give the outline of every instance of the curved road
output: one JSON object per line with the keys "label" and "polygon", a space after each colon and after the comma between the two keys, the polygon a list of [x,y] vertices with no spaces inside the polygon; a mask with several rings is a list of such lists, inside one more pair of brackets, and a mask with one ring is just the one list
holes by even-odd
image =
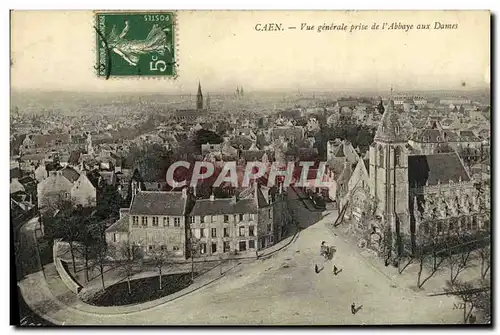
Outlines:
{"label": "curved road", "polygon": [[[450,308],[451,302],[445,297],[431,298],[397,286],[385,275],[371,265],[351,246],[332,233],[327,227],[335,218],[328,215],[318,222],[301,231],[296,241],[280,252],[267,259],[258,260],[232,271],[221,279],[189,295],[150,309],[123,315],[99,315],[99,307],[94,307],[95,313],[84,312],[62,304],[46,315],[50,319],[61,324],[92,325],[180,325],[280,324],[285,325],[300,324],[304,325],[379,324],[424,323],[461,323],[461,311]],[[333,261],[342,272],[336,276],[332,274],[332,262],[325,264],[319,254],[319,244],[323,240],[338,248]],[[302,208],[298,212],[299,221],[307,221],[313,215]],[[352,302],[363,307],[354,316],[349,309]],[[39,299],[41,303],[49,297],[44,292],[41,285]],[[315,264],[326,267],[318,275],[314,270]]]}

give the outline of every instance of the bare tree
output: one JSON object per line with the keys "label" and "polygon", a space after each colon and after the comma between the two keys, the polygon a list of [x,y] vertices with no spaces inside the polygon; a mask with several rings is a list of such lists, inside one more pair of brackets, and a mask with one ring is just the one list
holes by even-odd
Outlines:
{"label": "bare tree", "polygon": [[108,256],[112,250],[108,247],[103,239],[99,239],[95,245],[93,247],[93,253],[95,257],[93,265],[97,267],[99,271],[101,278],[102,286],[103,290],[105,290],[104,271],[105,262],[107,261]]}
{"label": "bare tree", "polygon": [[[440,247],[440,241],[438,237],[433,237],[426,234],[419,234],[417,237],[417,244],[415,254],[415,260],[417,260],[419,264],[419,268],[417,280],[417,287],[422,288],[425,283],[435,275],[435,274],[440,268],[446,258],[443,255],[443,253]],[[427,268],[430,272],[428,276],[422,280],[423,268]]]}
{"label": "bare tree", "polygon": [[411,242],[411,236],[407,234],[405,234],[401,236],[401,250],[399,255],[398,256],[398,262],[397,260],[398,268],[398,274],[402,274],[407,267],[412,264],[415,260],[412,249]]}
{"label": "bare tree", "polygon": [[454,295],[460,298],[463,305],[461,308],[463,308],[463,322],[466,323],[472,313],[473,309],[476,308],[482,310],[486,314],[491,313],[489,302],[490,292],[490,286],[480,287],[475,287],[471,282],[465,282],[455,281],[455,283],[447,282],[447,286],[444,291],[449,295]]}
{"label": "bare tree", "polygon": [[152,254],[152,260],[155,268],[158,269],[159,273],[159,289],[162,290],[162,267],[171,264],[171,260],[173,256],[173,254],[167,250],[167,249],[162,246],[163,247],[157,248],[155,249]]}
{"label": "bare tree", "polygon": [[136,272],[140,271],[141,265],[139,262],[142,261],[144,255],[141,249],[136,245],[134,245],[127,241],[123,243],[118,247],[117,254],[119,258],[117,264],[118,268],[122,270],[126,276],[128,287],[128,293],[131,294],[131,283],[130,285],[131,278]]}
{"label": "bare tree", "polygon": [[481,260],[481,279],[485,279],[488,272],[490,268],[491,258],[491,251],[490,244],[489,244],[482,246],[477,249],[477,253],[479,256]]}

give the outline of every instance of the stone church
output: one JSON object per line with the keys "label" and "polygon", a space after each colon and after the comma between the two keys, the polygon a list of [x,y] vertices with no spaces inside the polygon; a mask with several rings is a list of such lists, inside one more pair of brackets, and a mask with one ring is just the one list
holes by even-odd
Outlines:
{"label": "stone church", "polygon": [[379,254],[392,252],[397,253],[406,248],[414,248],[422,236],[444,237],[453,231],[470,232],[488,227],[490,203],[489,192],[485,192],[473,182],[461,159],[456,152],[416,155],[408,143],[408,134],[406,129],[402,129],[398,113],[395,109],[393,100],[389,100],[369,150],[369,159],[359,159],[347,180],[338,193],[340,214],[338,219],[349,232],[359,238],[358,245],[372,250]]}

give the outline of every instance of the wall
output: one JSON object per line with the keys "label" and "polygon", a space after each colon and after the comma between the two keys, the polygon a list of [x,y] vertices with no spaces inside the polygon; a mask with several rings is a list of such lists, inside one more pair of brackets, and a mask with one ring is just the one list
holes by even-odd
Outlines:
{"label": "wall", "polygon": [[[253,251],[256,249],[249,249],[249,240],[255,240],[255,247],[257,247],[257,215],[253,215],[253,219],[251,219],[251,214],[245,213],[241,222],[240,219],[239,214],[234,214],[228,215],[228,222],[224,222],[224,215],[210,216],[204,216],[204,223],[201,223],[201,216],[194,216],[194,223],[191,224],[192,232],[199,243],[206,243],[206,254],[204,255],[197,254],[198,257],[210,256],[223,253],[223,242],[229,242],[230,250],[225,254],[232,253],[235,251],[240,252],[239,245],[239,241],[246,241],[246,251]],[[217,252],[212,253],[211,249],[211,245],[213,242],[217,243]],[[211,229],[216,228],[216,238],[211,237]],[[244,227],[244,236],[239,236],[240,227]],[[254,236],[249,236],[250,227],[254,227]],[[204,228],[204,237],[200,237],[200,228]],[[224,237],[224,228],[228,228],[228,237]]]}
{"label": "wall", "polygon": [[[163,226],[163,216],[157,216],[159,219],[158,227],[153,227],[153,216],[147,216],[147,227],[142,227],[142,216],[138,216],[139,220],[138,227],[134,227],[130,221],[130,234],[129,236],[131,244],[137,244],[144,248],[145,253],[149,250],[149,246],[155,247],[159,247],[163,245],[167,246],[167,250],[172,252],[177,256],[181,256],[186,255],[185,248],[185,217],[180,217],[180,227],[174,227],[174,217],[169,217],[170,219],[169,225],[166,227]],[[174,250],[174,247],[178,247],[178,250]],[[129,219],[132,220],[132,215]]]}
{"label": "wall", "polygon": [[82,288],[80,284],[79,284],[75,281],[73,279],[66,271],[59,257],[57,252],[59,245],[61,242],[57,240],[54,241],[53,250],[53,257],[55,266],[58,273],[61,279],[71,292],[78,294]]}

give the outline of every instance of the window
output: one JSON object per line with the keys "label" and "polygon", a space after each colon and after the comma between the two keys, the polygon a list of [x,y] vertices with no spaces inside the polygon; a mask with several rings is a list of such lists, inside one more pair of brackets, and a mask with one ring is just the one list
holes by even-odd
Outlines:
{"label": "window", "polygon": [[249,221],[253,221],[254,219],[254,214],[249,214]]}
{"label": "window", "polygon": [[116,242],[117,241],[116,237],[116,233],[114,233],[113,236],[113,242]]}
{"label": "window", "polygon": [[200,230],[200,237],[205,237],[205,230],[206,229],[202,228]]}
{"label": "window", "polygon": [[228,223],[229,219],[229,216],[228,215],[224,215],[224,223]]}
{"label": "window", "polygon": [[216,228],[211,228],[211,236],[212,238],[216,238],[217,236]]}
{"label": "window", "polygon": [[215,216],[211,216],[211,220],[212,224],[214,222],[216,222],[216,217]]}
{"label": "window", "polygon": [[141,223],[143,227],[147,227],[147,218],[146,216],[142,216],[142,223]]}
{"label": "window", "polygon": [[237,215],[233,215],[233,222],[237,222]]}
{"label": "window", "polygon": [[244,220],[244,215],[243,214],[239,214],[239,220],[240,222]]}
{"label": "window", "polygon": [[271,224],[268,224],[267,227],[267,231],[270,232],[271,232]]}
{"label": "window", "polygon": [[137,227],[138,225],[138,220],[139,222],[138,217],[139,216],[133,216],[132,219],[132,226],[133,226]]}
{"label": "window", "polygon": [[225,252],[229,252],[230,250],[230,244],[227,240],[226,242],[223,242],[223,250],[224,254]]}
{"label": "window", "polygon": [[443,229],[442,226],[442,222],[440,221],[438,221],[436,226],[437,230],[437,233],[440,234],[441,234]]}
{"label": "window", "polygon": [[394,151],[394,162],[395,166],[400,166],[401,162],[401,149],[400,147],[396,147]]}
{"label": "window", "polygon": [[241,237],[245,236],[245,228],[246,227],[242,226],[240,227],[239,228],[239,236]]}
{"label": "window", "polygon": [[149,251],[153,250],[153,246],[151,245],[148,246]]}
{"label": "window", "polygon": [[269,239],[270,243],[274,243],[274,236],[270,236]]}
{"label": "window", "polygon": [[200,219],[200,223],[204,223],[205,221],[205,220],[204,216],[201,216]]}
{"label": "window", "polygon": [[173,246],[173,251],[178,251],[179,249],[179,247],[177,246]]}
{"label": "window", "polygon": [[217,252],[217,244],[216,242],[212,242],[211,246],[211,250],[212,254]]}
{"label": "window", "polygon": [[271,218],[272,218],[272,211],[270,208],[268,211],[268,217]]}
{"label": "window", "polygon": [[255,236],[254,226],[249,226],[249,236]]}
{"label": "window", "polygon": [[206,243],[201,243],[200,246],[200,254],[205,254],[207,252],[206,247]]}
{"label": "window", "polygon": [[163,225],[164,227],[168,227],[169,225],[169,218],[167,217],[163,217]]}
{"label": "window", "polygon": [[478,217],[474,216],[472,218],[472,227],[471,227],[473,231],[477,230],[478,226],[477,218]]}
{"label": "window", "polygon": [[239,241],[239,251],[246,251],[246,241]]}
{"label": "window", "polygon": [[193,224],[195,223],[195,217],[194,216],[190,216],[189,220],[190,218],[190,223]]}
{"label": "window", "polygon": [[248,243],[248,248],[251,249],[255,249],[255,240],[249,240]]}
{"label": "window", "polygon": [[384,153],[383,148],[380,144],[378,147],[379,160],[378,158],[378,160],[379,166],[383,168],[384,166]]}
{"label": "window", "polygon": [[180,227],[180,218],[176,217],[175,219],[174,217],[174,227]]}
{"label": "window", "polygon": [[161,245],[160,248],[162,251],[167,249],[168,248],[164,245]]}
{"label": "window", "polygon": [[157,217],[155,217],[151,218],[153,219],[152,223],[153,227],[158,227],[159,222],[159,218]]}
{"label": "window", "polygon": [[223,233],[224,233],[224,237],[229,237],[229,228],[224,228]]}

